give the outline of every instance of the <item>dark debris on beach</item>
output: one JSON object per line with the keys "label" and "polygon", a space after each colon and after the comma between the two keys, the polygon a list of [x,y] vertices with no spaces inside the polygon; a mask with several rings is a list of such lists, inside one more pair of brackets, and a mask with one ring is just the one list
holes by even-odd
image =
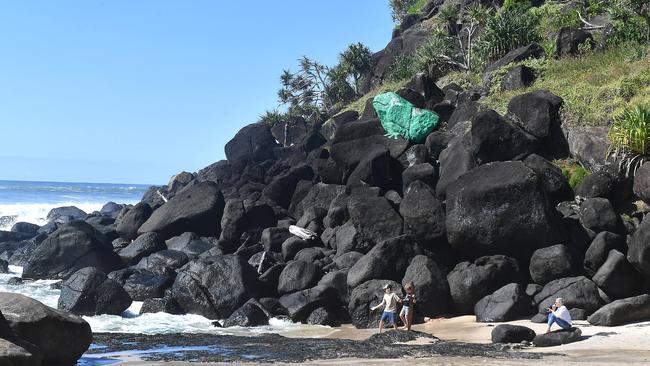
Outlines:
{"label": "dark debris on beach", "polygon": [[[86,355],[135,350],[152,350],[151,353],[142,353],[138,356],[149,361],[243,362],[283,362],[294,363],[317,360],[344,358],[399,358],[410,357],[417,358],[441,356],[482,357],[497,359],[540,359],[547,354],[516,351],[524,346],[516,345],[477,344],[442,341],[431,335],[419,332],[389,331],[382,334],[376,334],[365,340],[356,340],[317,338],[289,338],[274,334],[268,334],[252,337],[198,334],[166,334],[154,335],[111,333],[94,333],[94,343],[101,347],[88,351]],[[422,344],[408,343],[423,338],[431,340]],[[175,352],[159,352],[155,349],[177,348]],[[177,347],[193,348],[193,350],[179,351]],[[198,346],[206,349],[196,350]]]}

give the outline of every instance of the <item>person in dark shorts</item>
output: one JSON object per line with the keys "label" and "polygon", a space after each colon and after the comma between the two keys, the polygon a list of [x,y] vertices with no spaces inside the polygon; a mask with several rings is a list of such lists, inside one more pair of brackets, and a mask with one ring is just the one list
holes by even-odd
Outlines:
{"label": "person in dark shorts", "polygon": [[408,330],[410,331],[412,323],[413,315],[414,308],[416,301],[414,293],[414,285],[411,283],[407,283],[404,288],[405,288],[406,294],[404,298],[400,301],[402,304],[402,308],[400,312],[400,317],[404,325],[404,329]]}
{"label": "person in dark shorts", "polygon": [[380,319],[379,326],[379,332],[382,332],[385,324],[390,325],[392,324],[395,331],[397,328],[396,318],[397,304],[400,300],[396,294],[392,292],[392,287],[390,284],[386,284],[383,288],[384,292],[383,298],[381,303],[371,308],[373,311],[384,306],[384,310]]}

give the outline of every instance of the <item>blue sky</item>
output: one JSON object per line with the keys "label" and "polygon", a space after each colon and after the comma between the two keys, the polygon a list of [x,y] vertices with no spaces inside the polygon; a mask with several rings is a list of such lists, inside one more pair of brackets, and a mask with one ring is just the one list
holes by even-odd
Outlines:
{"label": "blue sky", "polygon": [[224,157],[223,146],[242,126],[256,121],[260,114],[277,106],[278,77],[283,69],[296,67],[298,58],[304,54],[330,65],[335,63],[339,52],[351,43],[361,41],[375,51],[382,49],[390,39],[392,24],[386,0],[312,0],[184,1],[111,0],[43,1],[0,1],[0,179],[163,184],[172,175],[183,170],[195,171]]}

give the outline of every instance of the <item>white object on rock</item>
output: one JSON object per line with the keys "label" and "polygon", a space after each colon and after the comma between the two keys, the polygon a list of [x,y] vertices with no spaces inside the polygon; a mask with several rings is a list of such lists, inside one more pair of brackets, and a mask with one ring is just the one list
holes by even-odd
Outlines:
{"label": "white object on rock", "polygon": [[289,232],[294,235],[299,237],[304,240],[311,240],[317,237],[316,233],[310,230],[305,229],[294,225],[290,225],[289,228]]}

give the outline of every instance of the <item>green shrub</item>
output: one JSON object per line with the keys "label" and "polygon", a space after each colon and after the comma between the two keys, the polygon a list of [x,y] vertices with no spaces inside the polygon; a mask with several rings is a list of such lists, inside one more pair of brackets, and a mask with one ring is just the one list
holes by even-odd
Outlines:
{"label": "green shrub", "polygon": [[417,0],[408,7],[407,12],[409,14],[415,14],[420,12],[425,4],[427,3],[427,0]]}
{"label": "green shrub", "polygon": [[436,80],[445,74],[450,70],[449,55],[453,49],[453,44],[451,38],[440,35],[434,35],[418,48],[415,53],[415,66],[416,70],[427,73],[432,78]]}
{"label": "green shrub", "polygon": [[417,73],[417,69],[415,63],[415,57],[410,54],[399,54],[394,60],[390,66],[388,72],[388,81],[398,81],[405,80],[409,79]]}
{"label": "green shrub", "polygon": [[477,45],[476,50],[479,62],[484,65],[500,58],[513,49],[542,40],[536,28],[538,23],[537,17],[533,16],[529,13],[523,13],[519,11],[503,11],[487,20],[484,31]]}
{"label": "green shrub", "polygon": [[276,124],[281,122],[288,116],[276,110],[267,110],[264,114],[259,117],[258,122],[263,122],[268,124],[272,127]]}
{"label": "green shrub", "polygon": [[557,160],[553,162],[561,168],[563,175],[567,178],[568,182],[572,189],[574,189],[583,181],[586,176],[590,174],[583,166],[578,163],[574,161],[568,160]]}
{"label": "green shrub", "polygon": [[646,155],[650,149],[650,105],[643,105],[639,104],[627,108],[620,114],[615,117],[608,134],[613,148],[617,149],[626,150],[634,154],[641,155]]}

